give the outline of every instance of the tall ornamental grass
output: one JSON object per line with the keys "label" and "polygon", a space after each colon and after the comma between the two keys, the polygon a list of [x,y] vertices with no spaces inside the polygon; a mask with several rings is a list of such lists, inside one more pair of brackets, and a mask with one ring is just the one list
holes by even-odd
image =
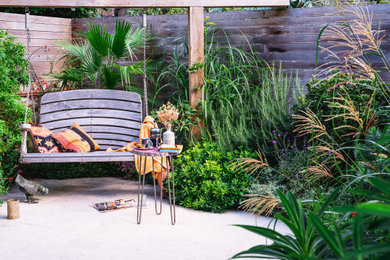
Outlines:
{"label": "tall ornamental grass", "polygon": [[[227,34],[219,29],[210,28],[206,26],[205,33],[205,55],[203,67],[205,72],[202,94],[203,100],[198,103],[204,120],[205,127],[202,132],[203,138],[215,141],[220,150],[232,151],[239,146],[263,148],[264,152],[272,150],[272,131],[284,132],[289,130],[291,121],[289,113],[289,106],[295,82],[292,77],[283,75],[281,71],[270,66],[257,55],[246,38],[239,49],[232,45]],[[189,98],[188,85],[188,71],[194,71],[184,62],[188,48],[184,45],[182,49],[178,49],[171,59],[168,66],[160,75],[157,80],[158,84],[155,97],[155,103],[159,94],[169,89],[169,98],[179,102],[188,102]]]}

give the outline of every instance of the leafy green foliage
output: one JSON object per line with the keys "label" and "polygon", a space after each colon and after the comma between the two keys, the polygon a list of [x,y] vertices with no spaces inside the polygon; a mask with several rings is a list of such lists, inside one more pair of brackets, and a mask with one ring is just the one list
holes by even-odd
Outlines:
{"label": "leafy green foliage", "polygon": [[377,80],[368,80],[356,79],[352,76],[348,74],[340,73],[335,72],[334,76],[321,81],[313,78],[312,81],[307,84],[307,93],[304,98],[300,98],[293,108],[297,113],[300,109],[304,111],[310,109],[321,121],[325,125],[326,129],[333,129],[333,131],[329,132],[336,141],[345,141],[340,137],[346,132],[341,130],[337,131],[336,127],[344,124],[348,124],[358,128],[355,122],[341,118],[333,120],[328,120],[329,116],[334,115],[339,115],[345,113],[345,108],[335,108],[332,104],[336,98],[340,98],[343,97],[349,99],[357,109],[360,114],[363,114],[367,104],[373,95],[373,101],[370,110],[377,113],[381,114],[382,112],[380,108],[387,104],[387,103],[383,96],[376,93],[375,89],[379,88]]}
{"label": "leafy green foliage", "polygon": [[0,193],[5,192],[9,183],[9,178],[13,177],[17,170],[15,169],[19,156],[17,148],[20,142],[20,132],[18,128],[18,124],[23,121],[24,117],[25,107],[21,102],[21,98],[17,94],[20,89],[20,84],[26,83],[28,78],[26,73],[27,69],[27,62],[24,58],[25,53],[23,45],[13,36],[4,31],[0,30]]}
{"label": "leafy green foliage", "polygon": [[[355,206],[347,206],[335,210],[344,213],[338,215],[337,221],[331,225],[323,220],[325,213],[334,200],[338,195],[339,189],[336,189],[318,209],[307,213],[302,206],[302,202],[294,197],[290,191],[287,196],[280,192],[278,194],[285,211],[285,216],[281,214],[277,214],[277,219],[287,225],[294,236],[282,234],[272,229],[259,227],[239,225],[241,227],[272,240],[274,244],[268,245],[259,245],[236,255],[232,258],[257,257],[264,255],[274,259],[363,259],[368,256],[371,259],[383,259],[390,251],[390,237],[387,235],[388,227],[383,230],[390,221],[390,192],[388,188],[389,182],[375,178],[370,180],[372,186],[380,195],[386,201],[379,203],[362,203]],[[353,219],[348,219],[350,215]]]}
{"label": "leafy green foliage", "polygon": [[158,76],[155,98],[164,91],[169,91],[169,101],[189,101],[188,78],[188,71],[193,72],[203,67],[205,73],[202,91],[203,100],[198,103],[204,119],[205,127],[202,138],[215,141],[221,151],[232,151],[239,146],[254,148],[260,148],[266,153],[271,153],[274,147],[270,145],[273,129],[282,132],[289,130],[291,126],[291,119],[289,112],[292,90],[296,82],[290,77],[282,75],[281,70],[278,71],[264,63],[253,51],[243,51],[243,47],[253,50],[248,42],[242,42],[242,48],[235,47],[230,43],[229,36],[222,30],[212,28],[213,24],[206,21],[205,34],[205,59],[203,63],[190,68],[183,61],[188,53],[188,47],[179,48],[170,59],[167,68]]}
{"label": "leafy green foliage", "polygon": [[183,152],[175,161],[175,176],[176,200],[179,205],[186,207],[219,213],[238,206],[246,190],[254,179],[254,176],[244,173],[239,173],[232,168],[231,161],[239,157],[253,158],[257,155],[249,150],[245,151],[236,150],[232,152],[220,152],[215,143],[207,142],[200,142],[191,145],[189,149]]}
{"label": "leafy green foliage", "polygon": [[126,89],[131,89],[131,80],[130,75],[138,74],[142,74],[144,70],[140,67],[145,63],[141,62],[133,65],[119,65],[119,60],[133,58],[136,53],[140,51],[140,47],[145,36],[145,41],[151,40],[146,32],[144,36],[144,30],[140,28],[133,30],[131,24],[125,21],[117,20],[115,34],[111,35],[102,24],[87,23],[88,32],[84,33],[85,40],[81,41],[70,42],[65,40],[57,43],[60,46],[68,53],[62,58],[67,61],[64,69],[59,73],[52,76],[63,83],[72,86],[83,86],[88,81],[92,82],[95,87],[112,89],[121,84]]}

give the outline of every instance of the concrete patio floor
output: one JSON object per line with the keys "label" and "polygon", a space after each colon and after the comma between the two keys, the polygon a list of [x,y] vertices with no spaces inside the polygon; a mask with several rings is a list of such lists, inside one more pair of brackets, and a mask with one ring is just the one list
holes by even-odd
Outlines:
{"label": "concrete patio floor", "polygon": [[[14,186],[9,193],[0,197],[5,203],[0,209],[0,260],[47,259],[72,259],[144,259],[148,260],[159,259],[227,259],[239,252],[259,244],[266,244],[265,239],[243,229],[231,225],[234,224],[243,224],[267,226],[270,220],[264,217],[256,218],[240,211],[232,211],[222,214],[216,214],[193,210],[176,206],[177,220],[176,225],[172,226],[170,222],[169,205],[165,198],[163,205],[163,211],[161,215],[155,215],[153,192],[153,186],[149,185],[145,186],[145,192],[147,196],[146,206],[143,210],[142,222],[139,226],[136,222],[136,208],[124,209],[106,213],[101,213],[89,206],[90,204],[118,199],[137,199],[137,182],[116,178],[85,178],[81,179],[53,180],[37,180],[42,184],[50,189],[48,196],[39,196],[39,204],[26,204],[24,194]],[[10,198],[20,199],[20,218],[16,220],[8,220],[6,201]],[[277,231],[288,232],[287,227],[278,224]]]}

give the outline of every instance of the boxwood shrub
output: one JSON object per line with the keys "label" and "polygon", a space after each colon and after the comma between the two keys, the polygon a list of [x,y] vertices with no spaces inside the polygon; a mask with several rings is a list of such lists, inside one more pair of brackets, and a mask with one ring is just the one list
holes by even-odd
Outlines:
{"label": "boxwood shrub", "polygon": [[238,206],[238,203],[242,200],[247,188],[250,186],[254,179],[251,175],[237,172],[232,169],[231,161],[237,158],[256,158],[256,153],[251,150],[243,150],[242,147],[232,152],[223,152],[219,151],[217,145],[211,142],[201,142],[192,144],[190,148],[177,157],[175,161],[175,198],[178,205],[190,208],[217,213],[221,213]]}

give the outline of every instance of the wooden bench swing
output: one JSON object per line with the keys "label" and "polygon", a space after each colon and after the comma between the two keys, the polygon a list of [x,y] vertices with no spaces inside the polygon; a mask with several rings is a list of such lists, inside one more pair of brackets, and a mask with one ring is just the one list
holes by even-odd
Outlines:
{"label": "wooden bench swing", "polygon": [[[36,152],[32,153],[27,152],[28,135],[31,125],[26,122],[30,92],[31,92],[30,75],[30,68],[29,70],[29,76],[25,116],[24,123],[20,126],[21,134],[21,155],[20,160],[22,164],[41,163],[77,163],[100,162],[117,162],[134,161],[134,156],[132,152],[104,152],[108,148],[117,149],[127,145],[129,142],[138,141],[140,129],[143,117],[142,108],[142,102],[139,94],[131,92],[119,90],[87,89],[55,92],[44,94],[40,101],[39,125],[43,126],[54,132],[59,132],[67,128],[76,122],[100,145],[100,150],[86,153],[40,153]],[[27,54],[30,58],[29,51],[29,15],[28,8],[26,8],[26,20],[25,28],[27,32]],[[144,110],[146,115],[148,113],[147,102],[147,95],[146,76],[144,72]],[[146,31],[146,16],[144,15],[143,27]],[[145,54],[145,37],[144,40],[144,59],[146,59]]]}

